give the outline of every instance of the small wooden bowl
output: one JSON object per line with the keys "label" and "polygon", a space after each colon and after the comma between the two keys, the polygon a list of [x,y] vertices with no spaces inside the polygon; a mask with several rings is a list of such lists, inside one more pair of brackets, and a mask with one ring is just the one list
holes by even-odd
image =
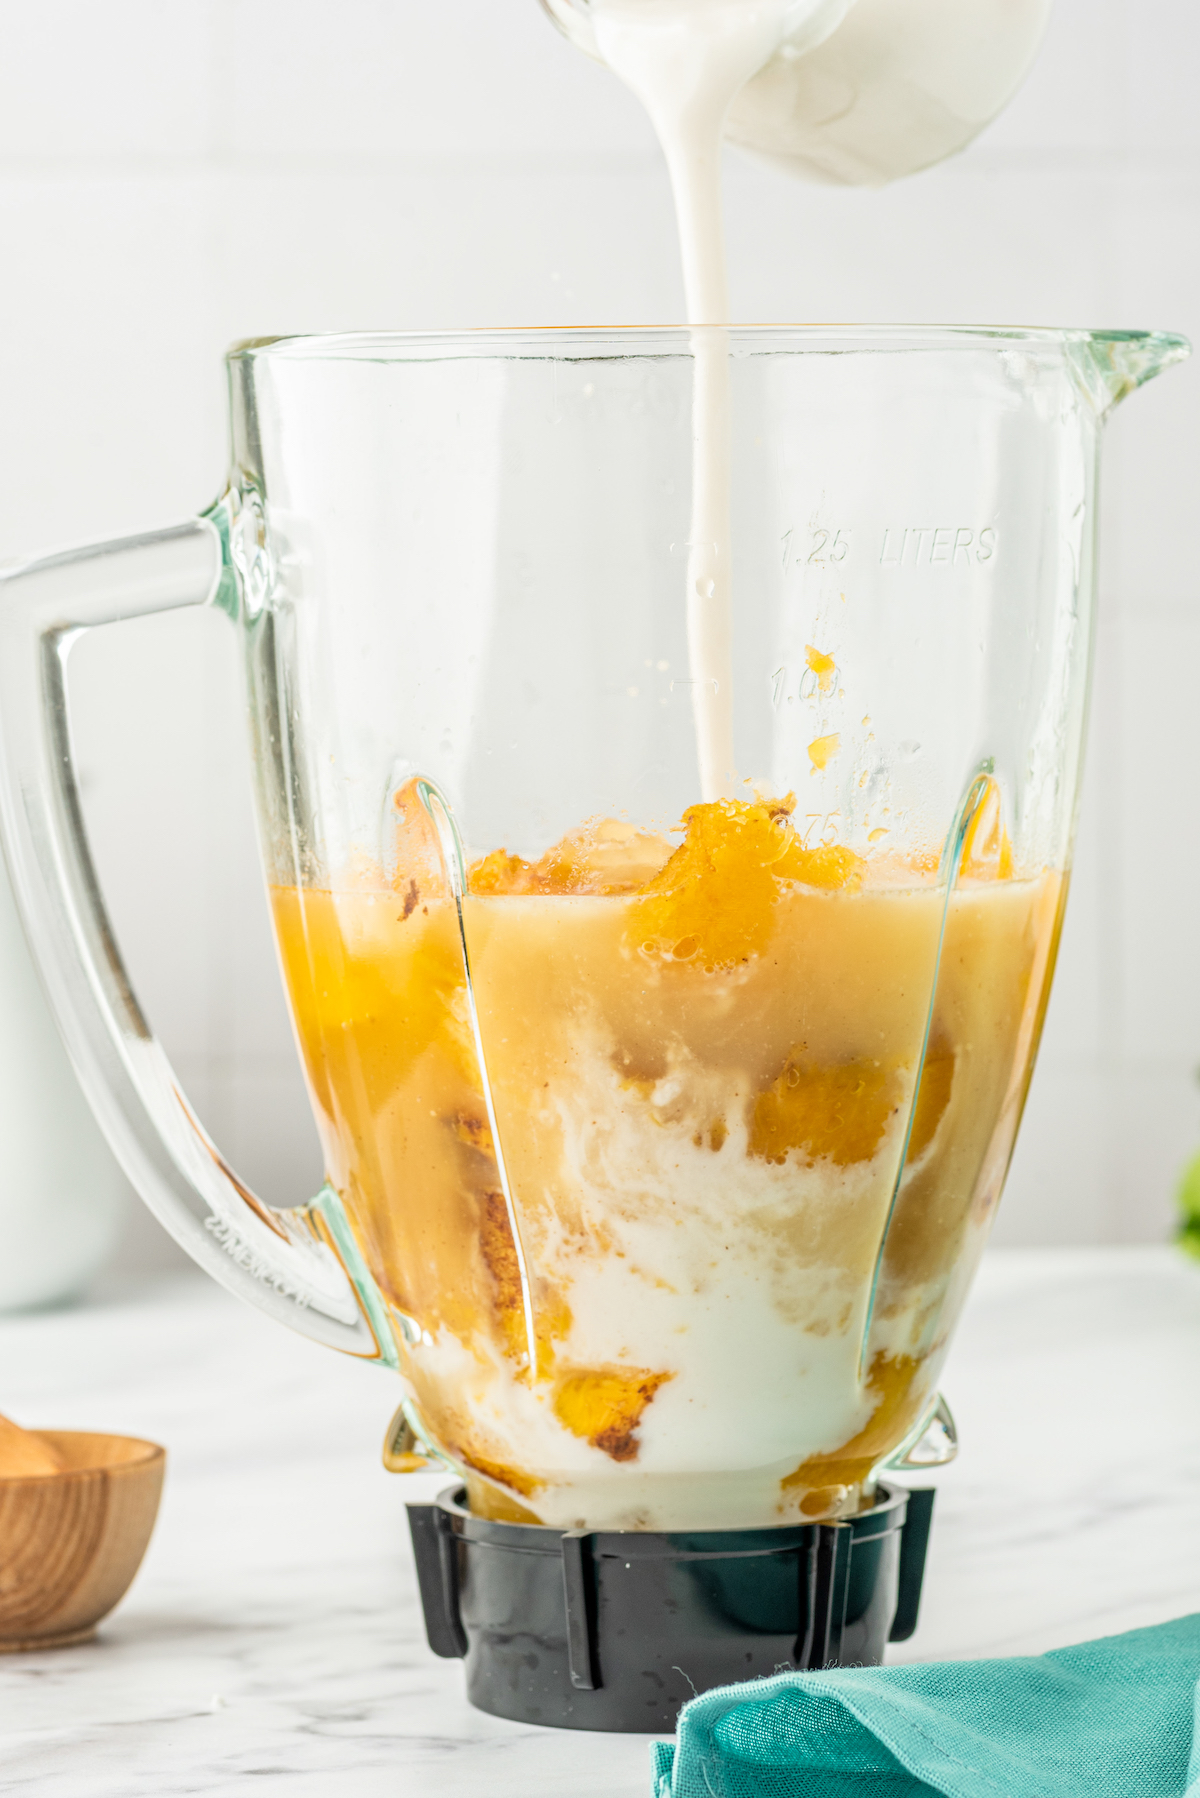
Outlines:
{"label": "small wooden bowl", "polygon": [[0,1479],[0,1653],[63,1646],[87,1640],[128,1589],[148,1547],[158,1510],[165,1465],[165,1450],[149,1441],[82,1431],[37,1431],[65,1460],[62,1472]]}

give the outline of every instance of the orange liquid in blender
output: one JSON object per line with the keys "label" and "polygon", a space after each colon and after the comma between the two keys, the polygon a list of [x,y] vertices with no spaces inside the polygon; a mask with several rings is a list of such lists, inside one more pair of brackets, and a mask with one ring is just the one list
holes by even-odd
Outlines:
{"label": "orange liquid in blender", "polygon": [[[396,1323],[404,1375],[429,1433],[464,1468],[474,1510],[568,1527],[736,1528],[855,1511],[875,1469],[923,1417],[1007,1167],[1044,1012],[1066,885],[1059,872],[1016,877],[1003,834],[977,830],[948,901],[932,870],[834,847],[805,850],[782,803],[722,800],[690,808],[681,848],[609,821],[576,831],[534,864],[497,850],[472,866],[462,908],[475,1010],[473,1021],[459,927],[431,826],[410,786],[397,795],[397,873],[361,868],[335,890],[275,889],[275,927],[330,1174]],[[490,1116],[475,1043],[477,1027],[490,1083]]]}

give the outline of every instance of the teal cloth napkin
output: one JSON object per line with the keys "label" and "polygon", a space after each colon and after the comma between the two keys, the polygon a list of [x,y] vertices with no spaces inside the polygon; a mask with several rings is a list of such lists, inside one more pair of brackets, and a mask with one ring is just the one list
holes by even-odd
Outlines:
{"label": "teal cloth napkin", "polygon": [[1200,1798],[1200,1731],[1196,1730],[1200,1650],[1200,1615],[1028,1658],[790,1674],[706,1693],[684,1706],[675,1743],[654,1743],[655,1798],[927,1798],[1191,1798]]}

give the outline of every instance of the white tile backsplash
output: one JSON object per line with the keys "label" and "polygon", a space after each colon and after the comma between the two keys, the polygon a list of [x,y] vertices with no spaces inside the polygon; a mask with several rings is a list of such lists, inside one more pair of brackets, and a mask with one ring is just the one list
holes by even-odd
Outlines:
{"label": "white tile backsplash", "polygon": [[1195,1053],[1183,1057],[1149,1056],[1116,1066],[1110,1078],[1111,1109],[1110,1136],[1116,1207],[1112,1232],[1122,1240],[1136,1242],[1162,1242],[1175,1228],[1174,1191],[1181,1170],[1200,1145],[1200,1090],[1196,1082]]}
{"label": "white tile backsplash", "polygon": [[572,48],[531,0],[340,0],[336,8],[292,0],[233,0],[233,85],[224,146],[233,155],[402,158],[418,164],[445,157],[474,174],[488,165],[538,154],[558,163],[585,155],[654,152],[654,138],[641,108],[607,71]]}
{"label": "white tile backsplash", "polygon": [[1104,1078],[1089,1066],[1059,1066],[1047,1052],[1033,1081],[1007,1187],[998,1212],[993,1239],[998,1246],[1052,1246],[1109,1241],[1114,1235],[1114,1198],[1106,1124],[1108,1094]]}
{"label": "white tile backsplash", "polygon": [[1,9],[4,54],[0,58],[0,158],[17,160],[197,156],[207,149],[210,123],[213,7],[205,0],[72,0],[39,0],[35,6],[7,0]]}
{"label": "white tile backsplash", "polygon": [[[0,557],[171,522],[210,501],[222,480],[225,434],[221,350],[232,337],[320,329],[677,320],[682,301],[667,182],[643,116],[622,87],[560,39],[533,0],[113,0],[44,0],[36,7],[0,0],[0,232],[7,275],[0,293]],[[1200,945],[1193,921],[1200,871],[1196,783],[1200,591],[1192,540],[1200,466],[1200,363],[1130,400],[1111,425],[1102,550],[1103,609],[1083,823],[1055,998],[998,1234],[1007,1243],[1153,1239],[1168,1230],[1174,1172],[1200,1137]],[[1149,325],[1200,331],[1200,116],[1194,99],[1199,27],[1191,0],[1057,0],[1044,53],[1011,107],[962,158],[882,193],[800,186],[731,152],[726,177],[735,315],[747,319],[889,319]],[[297,1203],[319,1180],[319,1161],[275,970],[253,842],[235,644],[222,619],[181,615],[98,633],[75,652],[72,680],[96,855],[134,981],[200,1111],[240,1171],[276,1203]],[[154,1228],[138,1222],[124,1250],[130,1264],[163,1252]]]}
{"label": "white tile backsplash", "polygon": [[[1128,55],[1125,39],[1127,18],[1140,0],[1054,0],[1041,53],[1009,106],[977,140],[980,151],[1014,152],[1049,158],[1074,152],[1092,156],[1118,151],[1124,146],[1128,105]],[[1181,5],[1166,10],[1182,12]]]}
{"label": "white tile backsplash", "polygon": [[542,164],[528,172],[483,167],[474,171],[433,168],[426,175],[395,168],[257,171],[229,182],[217,209],[222,263],[235,275],[217,299],[228,337],[280,332],[360,328],[424,329],[543,324],[674,322],[683,306],[666,175],[649,159],[638,166],[593,164],[566,172]]}
{"label": "white tile backsplash", "polygon": [[[1104,602],[1120,611],[1135,631],[1139,623],[1152,617],[1176,617],[1182,622],[1200,617],[1200,569],[1194,524],[1200,481],[1200,361],[1190,361],[1121,406],[1107,428],[1101,561]],[[1200,261],[1198,257],[1197,294],[1200,299]]]}
{"label": "white tile backsplash", "polygon": [[1200,652],[1200,610],[1190,620],[1154,615],[1121,621],[1124,729],[1119,784],[1113,796],[1122,850],[1119,888],[1114,897],[1120,908],[1120,961],[1124,990],[1121,1050],[1138,1065],[1151,1065],[1165,1057],[1200,1060],[1200,941],[1196,929],[1200,873],[1200,831],[1196,827],[1196,773],[1200,765],[1200,709],[1196,699]]}
{"label": "white tile backsplash", "polygon": [[1143,0],[1125,0],[1123,40],[1115,49],[1126,63],[1129,142],[1150,151],[1191,160],[1200,148],[1200,111],[1196,103],[1196,72],[1200,64],[1200,13],[1184,0],[1161,0],[1148,4]]}
{"label": "white tile backsplash", "polygon": [[224,471],[224,388],[219,359],[223,341],[208,329],[214,273],[209,256],[211,185],[202,175],[116,175],[63,170],[23,178],[0,165],[0,234],[8,272],[0,296],[0,382],[6,428],[0,434],[0,558],[173,522],[214,497]]}
{"label": "white tile backsplash", "polygon": [[973,160],[970,153],[924,175],[883,190],[850,190],[801,184],[732,150],[727,156],[728,227],[733,311],[740,319],[1105,325],[1113,314],[1112,182],[1096,168]]}

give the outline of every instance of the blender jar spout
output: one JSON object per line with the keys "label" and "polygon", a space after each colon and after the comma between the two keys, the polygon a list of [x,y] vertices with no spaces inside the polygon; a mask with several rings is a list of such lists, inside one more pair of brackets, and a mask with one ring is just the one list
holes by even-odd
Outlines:
{"label": "blender jar spout", "polygon": [[1099,331],[1080,334],[1074,359],[1076,370],[1101,418],[1128,395],[1171,366],[1184,360],[1192,353],[1189,339],[1177,334],[1164,332]]}

